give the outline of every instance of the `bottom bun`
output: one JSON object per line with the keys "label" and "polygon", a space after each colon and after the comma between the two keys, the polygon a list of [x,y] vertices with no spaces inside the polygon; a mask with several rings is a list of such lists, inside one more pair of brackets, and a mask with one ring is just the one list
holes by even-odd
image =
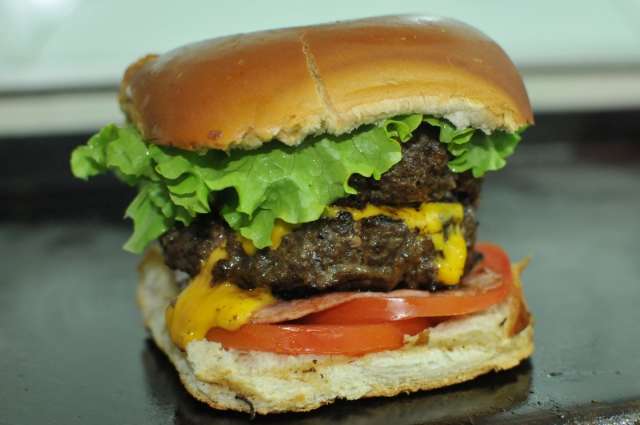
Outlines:
{"label": "bottom bun", "polygon": [[356,399],[379,396],[393,396],[400,393],[439,388],[469,380],[487,372],[513,368],[533,353],[533,327],[524,302],[519,295],[511,295],[505,301],[482,312],[443,322],[413,337],[406,337],[405,346],[396,350],[373,353],[357,357],[334,355],[286,355],[263,352],[247,352],[224,348],[218,343],[202,340],[190,342],[184,352],[174,345],[167,331],[165,320],[165,309],[179,292],[173,273],[165,264],[157,249],[150,249],[139,267],[138,302],[145,322],[155,342],[174,364],[185,387],[195,398],[216,408],[263,414],[279,412],[308,411],[340,399]]}

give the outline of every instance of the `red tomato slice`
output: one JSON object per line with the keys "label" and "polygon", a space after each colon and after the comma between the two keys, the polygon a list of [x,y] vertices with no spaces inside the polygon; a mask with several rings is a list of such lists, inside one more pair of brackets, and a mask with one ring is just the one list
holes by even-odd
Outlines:
{"label": "red tomato slice", "polygon": [[[474,272],[478,274],[467,279],[465,288],[438,293],[426,293],[422,296],[399,296],[359,298],[306,317],[296,323],[264,324],[248,324],[235,331],[213,328],[207,334],[207,340],[218,342],[227,348],[252,351],[264,351],[290,355],[307,354],[336,354],[356,356],[372,352],[398,349],[404,345],[404,335],[415,335],[437,321],[436,317],[466,314],[485,309],[507,297],[512,290],[513,284],[509,259],[502,249],[496,245],[483,243],[474,248],[485,256]],[[482,269],[487,269],[500,276],[500,281],[487,285],[482,283]]]}
{"label": "red tomato slice", "polygon": [[506,252],[498,245],[486,242],[482,242],[475,245],[474,250],[482,254],[483,258],[479,265],[481,267],[485,267],[498,273],[501,275],[504,282],[508,286],[512,286],[513,280],[511,269],[511,262]]}
{"label": "red tomato slice", "polygon": [[304,324],[350,324],[381,323],[420,317],[437,317],[463,315],[481,311],[504,300],[509,294],[513,287],[510,262],[505,252],[497,245],[486,243],[481,243],[476,245],[475,249],[483,255],[483,259],[475,270],[477,276],[484,267],[501,276],[499,282],[488,286],[473,285],[474,276],[467,278],[467,287],[436,293],[425,293],[419,296],[398,296],[359,298],[317,313],[312,314],[302,319]]}
{"label": "red tomato slice", "polygon": [[224,347],[240,350],[263,351],[290,355],[309,354],[335,354],[357,356],[372,352],[398,349],[404,345],[404,335],[416,335],[429,325],[429,319],[423,318],[416,318],[407,320],[375,324],[349,325],[264,324],[251,324],[245,325],[235,331],[229,331],[219,328],[212,328],[207,334],[207,340],[221,343]]}

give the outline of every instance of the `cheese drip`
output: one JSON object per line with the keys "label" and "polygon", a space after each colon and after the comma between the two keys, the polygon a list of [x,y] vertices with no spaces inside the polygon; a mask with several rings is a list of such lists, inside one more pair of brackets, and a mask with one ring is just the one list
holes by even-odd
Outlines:
{"label": "cheese drip", "polygon": [[335,217],[341,211],[348,211],[355,221],[382,215],[403,221],[409,228],[419,230],[421,234],[428,235],[431,239],[435,248],[439,253],[436,262],[438,269],[438,279],[442,284],[453,285],[459,283],[463,273],[467,255],[466,242],[463,235],[460,224],[463,220],[464,214],[462,205],[458,203],[423,203],[417,208],[397,208],[368,204],[362,209],[358,209],[346,207],[327,207],[326,216]]}
{"label": "cheese drip", "polygon": [[[271,239],[272,243],[270,249],[277,249],[280,245],[284,237],[293,230],[296,226],[285,222],[279,219],[277,219],[274,223],[271,235]],[[257,251],[257,249],[251,240],[240,235],[238,235],[240,239],[244,252],[248,255],[254,255]]]}
{"label": "cheese drip", "polygon": [[213,250],[198,275],[193,278],[185,289],[179,294],[174,305],[168,307],[165,316],[168,330],[173,342],[180,348],[184,350],[187,344],[191,341],[205,338],[207,331],[215,326],[228,330],[235,330],[248,322],[252,314],[257,310],[276,301],[269,291],[262,288],[251,290],[244,290],[228,282],[212,283],[212,270],[218,262],[228,257],[225,247],[219,247]]}

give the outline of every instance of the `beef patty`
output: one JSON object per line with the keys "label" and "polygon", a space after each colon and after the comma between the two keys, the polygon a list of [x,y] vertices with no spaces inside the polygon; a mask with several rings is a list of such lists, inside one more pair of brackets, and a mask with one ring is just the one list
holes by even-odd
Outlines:
{"label": "beef patty", "polygon": [[450,157],[445,145],[439,142],[437,129],[428,125],[423,125],[414,133],[413,138],[402,145],[402,160],[387,172],[383,174],[380,180],[364,177],[356,174],[350,178],[349,183],[359,193],[338,200],[336,204],[358,207],[362,206],[368,202],[380,205],[390,205],[394,206],[414,204],[425,202],[459,202],[476,206],[481,187],[481,180],[473,177],[470,172],[462,173],[454,173],[447,166]]}
{"label": "beef patty", "polygon": [[[430,237],[410,228],[401,221],[385,216],[375,216],[356,221],[348,212],[343,211],[333,218],[326,217],[314,222],[301,225],[285,236],[277,249],[262,249],[251,255],[245,253],[240,240],[216,213],[202,216],[189,226],[172,229],[160,238],[166,262],[170,267],[195,275],[213,248],[223,243],[227,246],[229,258],[219,262],[214,271],[214,280],[229,280],[244,288],[269,287],[275,295],[286,298],[299,297],[323,291],[348,290],[367,290],[388,291],[398,288],[415,288],[434,290],[438,288],[436,259],[437,255]],[[422,202],[461,202],[464,207],[464,219],[460,224],[469,252],[475,241],[477,224],[475,213],[481,182],[467,173],[454,173],[446,166],[449,159],[446,147],[437,140],[437,133],[430,126],[422,126],[403,147],[403,159],[378,180],[353,175],[349,182],[359,193],[342,199],[335,204],[359,208],[367,203],[397,206],[414,206]],[[472,261],[470,254],[467,260],[467,269]]]}

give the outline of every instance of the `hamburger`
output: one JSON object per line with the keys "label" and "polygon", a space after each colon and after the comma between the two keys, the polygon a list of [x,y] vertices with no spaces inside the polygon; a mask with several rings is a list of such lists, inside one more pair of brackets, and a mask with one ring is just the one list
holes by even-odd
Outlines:
{"label": "hamburger", "polygon": [[513,368],[533,353],[533,327],[519,283],[523,264],[512,264],[499,245],[476,242],[478,208],[483,176],[504,166],[534,117],[519,73],[504,51],[484,34],[458,21],[420,16],[387,16],[322,25],[257,32],[206,40],[162,54],[145,56],[126,69],[118,98],[128,121],[123,125],[107,125],[71,154],[72,173],[83,180],[109,171],[138,192],[124,214],[133,221],[133,232],[123,248],[143,255],[137,297],[144,321],[155,343],[171,360],[188,392],[211,407],[256,413],[308,411],[338,399],[355,399],[437,388],[468,380],[490,371]]}

